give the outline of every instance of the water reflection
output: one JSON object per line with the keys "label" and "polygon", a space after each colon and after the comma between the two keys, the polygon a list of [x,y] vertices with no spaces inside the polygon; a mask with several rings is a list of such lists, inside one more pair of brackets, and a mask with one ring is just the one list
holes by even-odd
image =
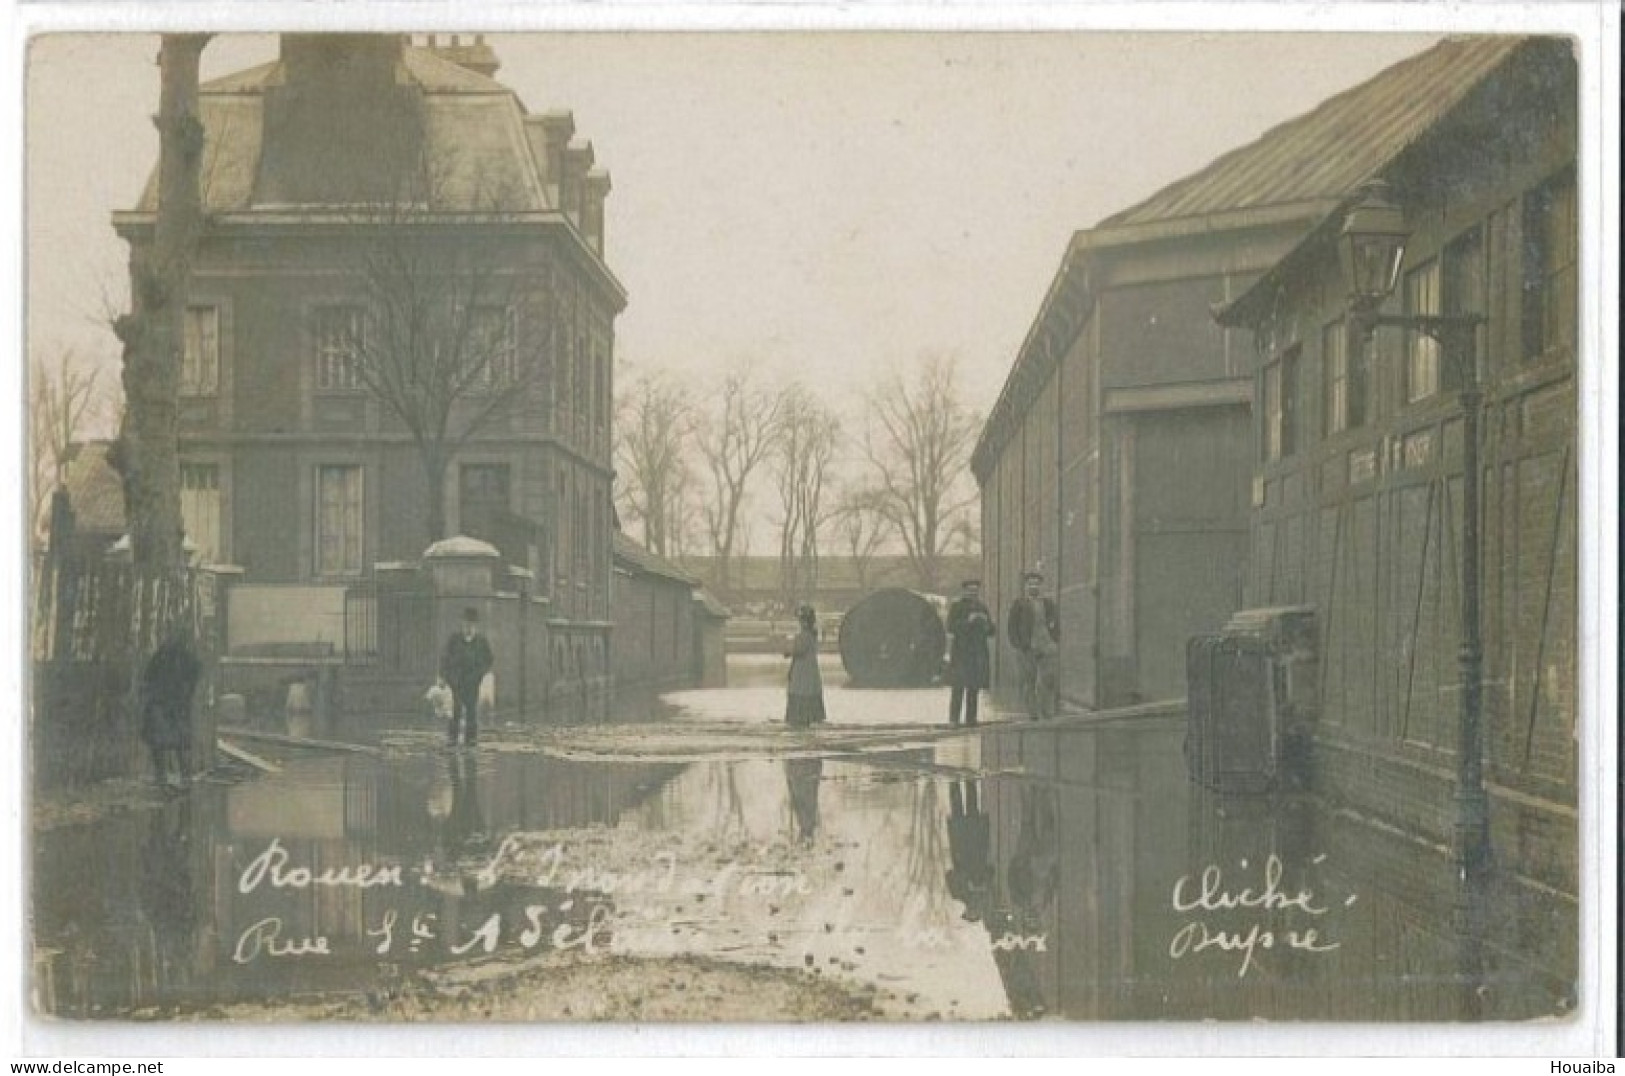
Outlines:
{"label": "water reflection", "polygon": [[823,771],[823,761],[820,757],[786,759],[783,763],[789,800],[794,818],[797,835],[801,841],[810,842],[817,835],[819,811],[818,803],[819,787]]}
{"label": "water reflection", "polygon": [[585,763],[501,752],[425,752],[293,760],[281,774],[230,788],[206,785],[146,812],[39,834],[34,851],[35,990],[42,1010],[98,1018],[341,991],[385,995],[411,967],[576,948],[652,957],[690,955],[799,969],[888,991],[895,1016],[1101,1020],[1454,1020],[1554,1015],[1573,994],[1576,925],[1573,906],[1504,883],[1461,908],[1447,855],[1300,795],[1227,800],[1186,781],[1177,721],[1112,726],[1012,727],[893,754],[688,764]]}

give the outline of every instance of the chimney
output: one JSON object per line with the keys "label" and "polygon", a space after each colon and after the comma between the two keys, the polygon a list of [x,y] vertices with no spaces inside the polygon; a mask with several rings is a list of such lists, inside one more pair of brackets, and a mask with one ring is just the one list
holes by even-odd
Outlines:
{"label": "chimney", "polygon": [[565,149],[576,131],[572,113],[568,111],[552,111],[546,113],[540,118],[545,140],[545,155],[544,166],[547,172],[544,178],[551,202],[556,207],[563,208],[562,193]]}
{"label": "chimney", "polygon": [[488,78],[492,78],[500,66],[493,48],[486,43],[484,34],[475,34],[466,42],[460,34],[452,34],[449,45],[441,43],[436,35],[430,35],[428,48],[437,57],[455,64]]}
{"label": "chimney", "polygon": [[599,168],[594,168],[586,174],[583,216],[581,229],[588,242],[602,259],[605,255],[605,203],[612,186],[609,171]]}
{"label": "chimney", "polygon": [[586,176],[592,168],[594,160],[594,152],[590,141],[572,140],[565,148],[561,183],[560,204],[566,215],[576,223],[578,229],[583,227],[582,217],[585,200]]}
{"label": "chimney", "polygon": [[255,200],[265,204],[308,204],[351,205],[391,198],[414,186],[424,132],[415,89],[401,80],[401,62],[406,45],[400,34],[332,33],[288,33],[279,38],[284,78],[267,92],[264,108],[263,143],[255,186]]}
{"label": "chimney", "polygon": [[404,49],[403,38],[397,34],[339,33],[285,33],[279,39],[279,52],[288,84],[303,84],[315,87],[378,91],[396,84],[396,68]]}

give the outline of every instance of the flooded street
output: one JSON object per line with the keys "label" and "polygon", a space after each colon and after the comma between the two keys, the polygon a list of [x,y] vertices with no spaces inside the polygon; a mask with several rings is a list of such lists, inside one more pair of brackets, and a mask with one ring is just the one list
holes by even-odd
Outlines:
{"label": "flooded street", "polygon": [[[1453,1020],[1558,1016],[1572,1003],[1575,911],[1533,894],[1489,893],[1476,935],[1453,928],[1454,889],[1447,856],[1300,797],[1218,799],[1187,781],[1180,716],[1032,725],[1001,716],[980,733],[945,728],[945,693],[844,691],[831,671],[830,726],[802,733],[781,726],[783,663],[739,663],[728,690],[668,695],[660,722],[494,732],[479,750],[447,751],[429,726],[389,733],[376,753],[277,755],[280,772],[234,782],[207,781],[167,800],[153,790],[139,808],[43,828],[34,843],[34,992],[39,1010],[76,1019],[142,1016],[390,1018],[392,999],[424,982],[463,993],[506,978],[545,994],[558,977],[630,960],[673,971],[667,992],[705,982],[706,969],[745,969],[852,1000],[822,1019]],[[716,1010],[699,988],[666,1018],[712,1019]],[[542,1008],[533,1018],[589,1018],[594,1013]],[[749,984],[719,979],[719,997]],[[523,1018],[499,1006],[488,1018]]]}

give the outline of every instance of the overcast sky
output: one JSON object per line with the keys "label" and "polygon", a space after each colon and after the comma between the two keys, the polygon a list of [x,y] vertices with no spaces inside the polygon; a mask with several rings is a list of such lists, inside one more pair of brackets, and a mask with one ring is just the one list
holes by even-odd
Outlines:
{"label": "overcast sky", "polygon": [[[658,366],[697,376],[728,362],[751,359],[778,376],[802,375],[827,388],[858,388],[880,367],[930,351],[957,352],[975,406],[991,406],[1071,235],[1435,41],[1415,34],[934,33],[574,34],[493,36],[504,80],[533,111],[568,107],[615,182],[608,209],[609,262],[631,295],[617,328],[621,375]],[[44,35],[31,43],[27,88],[30,348],[52,354],[66,347],[113,362],[118,352],[104,316],[125,303],[124,248],[109,226],[109,214],[132,204],[157,156],[155,36]],[[205,52],[205,78],[274,58],[274,37],[218,36]]]}

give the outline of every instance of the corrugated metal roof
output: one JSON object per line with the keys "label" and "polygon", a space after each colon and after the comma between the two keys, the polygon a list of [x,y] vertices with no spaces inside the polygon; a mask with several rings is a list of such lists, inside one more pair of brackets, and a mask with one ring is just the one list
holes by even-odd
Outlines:
{"label": "corrugated metal roof", "polygon": [[1199,171],[1163,189],[1142,202],[1105,219],[1097,228],[1120,227],[1257,207],[1305,202],[1341,195],[1371,175],[1445,115],[1529,38],[1517,36],[1453,37],[1322,103],[1311,111],[1275,127],[1253,142],[1224,155]]}

